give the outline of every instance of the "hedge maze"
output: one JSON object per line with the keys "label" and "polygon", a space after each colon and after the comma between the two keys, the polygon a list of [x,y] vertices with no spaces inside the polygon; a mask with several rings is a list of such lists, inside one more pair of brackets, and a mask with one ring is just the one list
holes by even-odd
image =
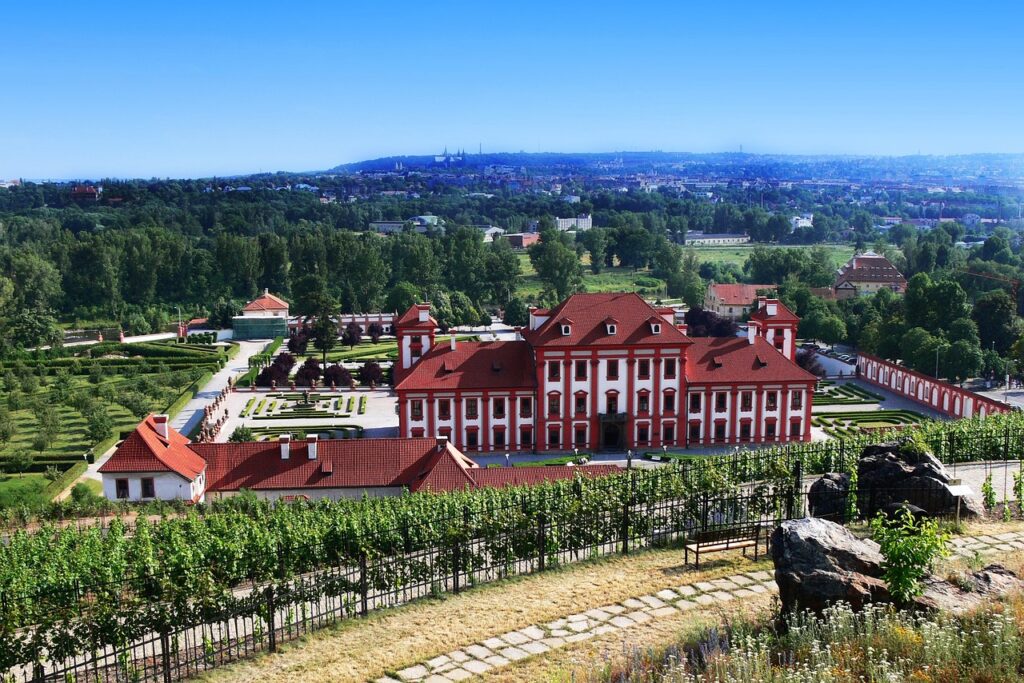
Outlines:
{"label": "hedge maze", "polygon": [[812,426],[819,427],[828,435],[837,438],[857,435],[865,431],[918,424],[925,419],[923,415],[910,410],[879,410],[877,411],[858,411],[826,413],[819,414],[812,416]]}
{"label": "hedge maze", "polygon": [[867,405],[881,402],[885,398],[854,383],[837,384],[827,380],[818,382],[818,388],[814,393],[813,406],[850,405]]}

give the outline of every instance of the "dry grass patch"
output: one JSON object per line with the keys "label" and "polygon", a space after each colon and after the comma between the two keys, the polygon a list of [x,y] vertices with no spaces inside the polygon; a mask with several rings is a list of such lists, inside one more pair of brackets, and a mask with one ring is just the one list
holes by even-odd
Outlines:
{"label": "dry grass patch", "polygon": [[278,654],[265,655],[209,672],[202,678],[209,681],[292,681],[310,683],[321,681],[366,681],[502,633],[666,588],[769,566],[765,560],[756,565],[738,553],[721,553],[699,572],[683,567],[681,549],[643,551],[629,556],[616,556],[484,586],[441,599],[426,600],[371,615],[365,619],[348,621],[282,647]]}

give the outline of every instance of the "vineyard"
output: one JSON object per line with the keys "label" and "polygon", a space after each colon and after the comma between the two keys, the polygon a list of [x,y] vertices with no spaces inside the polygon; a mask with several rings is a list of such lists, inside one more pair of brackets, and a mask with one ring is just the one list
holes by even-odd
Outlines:
{"label": "vineyard", "polygon": [[[0,669],[10,671],[17,681],[35,676],[166,680],[213,666],[322,624],[420,597],[605,554],[673,542],[699,528],[773,522],[800,512],[800,474],[849,469],[868,436],[701,458],[653,470],[636,470],[605,478],[555,482],[528,489],[485,490],[344,501],[269,505],[246,495],[194,509],[185,516],[129,526],[116,519],[105,529],[43,529],[36,533],[16,532],[0,550]],[[925,440],[942,460],[1018,459],[1024,447],[1024,418],[1015,414],[975,421],[928,423],[903,431]]]}
{"label": "vineyard", "polygon": [[166,343],[121,344],[108,342],[75,350],[40,352],[0,363],[0,466],[9,476],[0,478],[0,507],[37,504],[56,491],[47,482],[55,482],[61,473],[82,462],[87,452],[102,452],[116,441],[120,434],[133,428],[140,418],[149,412],[180,409],[209,375],[223,366],[229,354],[221,347]]}

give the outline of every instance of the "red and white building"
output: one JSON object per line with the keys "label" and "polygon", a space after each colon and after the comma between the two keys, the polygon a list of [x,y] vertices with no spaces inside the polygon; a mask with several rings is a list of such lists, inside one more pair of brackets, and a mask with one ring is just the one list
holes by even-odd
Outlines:
{"label": "red and white building", "polygon": [[674,324],[673,309],[656,309],[635,294],[575,294],[554,309],[531,309],[530,326],[515,341],[434,343],[428,304],[419,304],[403,315],[396,327],[401,353],[395,368],[401,436],[408,438],[443,436],[467,452],[587,449],[620,451],[631,449],[797,441],[810,440],[811,400],[816,377],[794,364],[797,317],[776,299],[759,299],[745,337],[692,338]]}

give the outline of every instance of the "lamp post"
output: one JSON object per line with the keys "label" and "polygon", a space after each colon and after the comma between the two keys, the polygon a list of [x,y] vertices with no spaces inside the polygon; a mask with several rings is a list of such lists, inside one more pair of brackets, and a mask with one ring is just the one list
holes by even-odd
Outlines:
{"label": "lamp post", "polygon": [[627,470],[632,469],[633,452],[631,449],[627,451]]}
{"label": "lamp post", "polygon": [[505,456],[506,467],[510,467],[510,453],[506,451]]}

